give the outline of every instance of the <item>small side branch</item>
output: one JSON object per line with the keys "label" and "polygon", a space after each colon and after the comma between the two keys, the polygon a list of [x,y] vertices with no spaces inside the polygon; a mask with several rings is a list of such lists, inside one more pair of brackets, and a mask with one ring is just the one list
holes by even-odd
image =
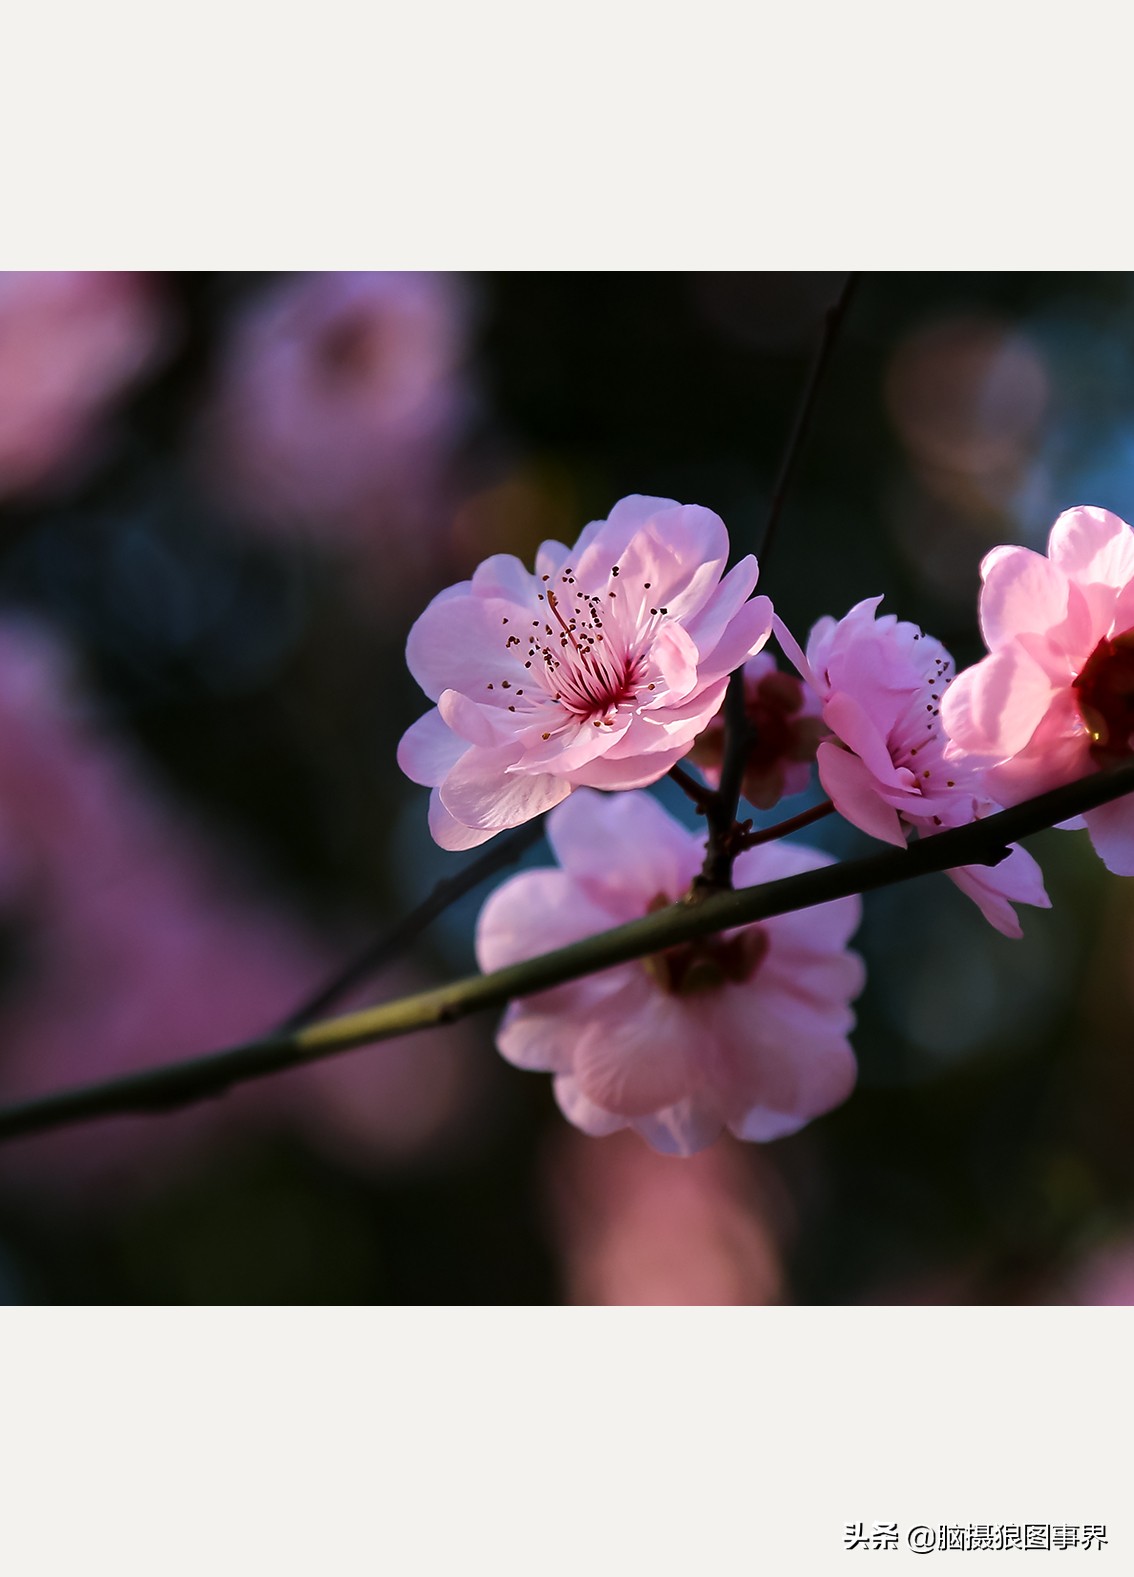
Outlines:
{"label": "small side branch", "polygon": [[298,1028],[325,1013],[334,1003],[402,955],[435,919],[487,879],[517,861],[543,835],[543,819],[542,815],[529,823],[493,840],[488,849],[455,875],[441,879],[425,899],[388,932],[371,943],[315,992],[307,998],[275,1029],[274,1033],[284,1033]]}

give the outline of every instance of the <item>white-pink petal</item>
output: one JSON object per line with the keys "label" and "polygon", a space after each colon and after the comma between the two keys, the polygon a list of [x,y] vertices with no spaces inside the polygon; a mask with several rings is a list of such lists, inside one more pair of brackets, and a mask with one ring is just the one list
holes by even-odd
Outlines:
{"label": "white-pink petal", "polygon": [[1067,617],[1069,586],[1066,575],[1044,556],[1022,547],[1001,547],[988,554],[982,564],[983,587],[980,602],[980,623],[986,643],[992,651],[1009,642],[1020,632],[1027,630],[1048,632],[1060,624]]}
{"label": "white-pink petal", "polygon": [[432,708],[405,731],[397,748],[397,761],[400,769],[415,783],[433,787],[439,784],[468,747],[467,742],[457,737],[445,723],[436,708]]}
{"label": "white-pink petal", "polygon": [[1128,524],[1107,510],[1091,506],[1079,506],[1063,513],[1056,521],[1049,538],[1049,557],[1067,576],[1082,583],[1104,583],[1118,589],[1125,587],[1134,577],[1134,534]]}
{"label": "white-pink petal", "polygon": [[817,764],[821,785],[839,813],[869,835],[902,847],[906,841],[897,812],[879,797],[877,780],[859,757],[831,742],[822,742],[817,751]]}
{"label": "white-pink petal", "polygon": [[495,749],[473,746],[465,753],[440,786],[441,800],[450,814],[470,828],[497,830],[522,824],[562,801],[571,791],[571,785],[558,777],[543,773],[508,772],[516,754],[512,745],[506,745]]}
{"label": "white-pink petal", "polygon": [[1084,818],[1088,829],[1092,845],[1108,870],[1122,876],[1134,876],[1134,798],[1126,796],[1087,812]]}

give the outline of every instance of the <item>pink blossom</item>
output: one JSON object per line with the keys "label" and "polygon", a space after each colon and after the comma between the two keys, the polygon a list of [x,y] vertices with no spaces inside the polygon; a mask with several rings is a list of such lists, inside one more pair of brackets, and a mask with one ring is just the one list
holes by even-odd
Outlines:
{"label": "pink blossom", "polygon": [[[1098,507],[1077,507],[1062,514],[1052,528],[1046,557],[1022,547],[998,546],[983,559],[980,620],[989,655],[960,675],[948,693],[943,713],[955,751],[983,765],[990,790],[1002,804],[1014,804],[1129,756],[1134,745],[1134,532],[1120,518]],[[1110,871],[1134,876],[1134,799],[1126,797],[1089,812],[1085,818],[1095,848]]]}
{"label": "pink blossom", "polygon": [[335,272],[303,275],[269,288],[238,320],[221,368],[218,391],[206,427],[206,463],[216,482],[249,521],[274,526],[283,520],[344,541],[380,540],[402,556],[414,547],[413,532],[392,541],[387,527],[412,512],[420,529],[419,504],[436,493],[436,476],[460,434],[472,403],[465,369],[470,327],[470,291],[458,276],[429,273]]}
{"label": "pink blossom", "polygon": [[[758,809],[769,810],[783,798],[807,790],[818,744],[828,731],[821,721],[819,700],[814,691],[799,678],[779,670],[772,655],[763,651],[744,665],[745,712],[756,741],[748,752],[742,786],[743,796]],[[723,711],[718,713],[695,742],[690,754],[711,787],[719,787],[724,741]]]}
{"label": "pink blossom", "polygon": [[565,1280],[565,1302],[577,1305],[669,1305],[690,1306],[761,1305],[779,1302],[784,1294],[784,1274],[777,1229],[783,1206],[770,1165],[752,1166],[765,1158],[727,1139],[676,1167],[625,1131],[597,1147],[567,1128],[557,1135],[551,1158],[550,1195]]}
{"label": "pink blossom", "polygon": [[[778,619],[775,626],[781,646],[820,698],[823,718],[833,737],[819,744],[817,759],[820,781],[839,813],[868,834],[904,847],[908,828],[924,836],[972,822],[995,808],[976,762],[947,755],[949,740],[941,716],[942,699],[952,678],[952,657],[938,640],[892,615],[876,616],[881,596],[858,603],[843,619],[823,618],[812,628],[805,655]],[[1026,851],[1014,845],[1008,858],[995,867],[967,866],[947,873],[998,930],[1014,937],[1022,934],[1012,902],[1049,907],[1038,865]]]}
{"label": "pink blossom", "polygon": [[407,644],[408,668],[436,706],[408,730],[399,745],[398,762],[413,781],[431,786],[430,827],[436,842],[450,850],[471,847],[556,805],[578,786],[626,790],[655,782],[681,758],[721,705],[729,672],[762,648],[770,632],[772,609],[766,597],[748,600],[757,580],[757,562],[749,555],[723,577],[729,541],[723,521],[708,509],[633,495],[617,504],[607,520],[588,524],[573,549],[545,541],[532,574],[512,555],[495,555],[480,565],[471,579],[438,595],[412,627]]}
{"label": "pink blossom", "polygon": [[67,480],[88,460],[104,436],[109,407],[152,365],[168,346],[169,326],[166,311],[151,286],[139,275],[109,272],[0,273],[0,496],[27,492],[53,480]]}
{"label": "pink blossom", "polygon": [[[845,946],[860,917],[860,901],[849,897],[633,961],[509,1004],[496,1039],[503,1056],[520,1067],[553,1072],[556,1099],[571,1123],[596,1136],[632,1127],[660,1152],[687,1155],[712,1143],[726,1127],[739,1138],[765,1141],[790,1133],[846,1098],[855,1082],[855,1062],[846,1036],[854,1021],[849,1004],[863,986],[862,961]],[[584,790],[552,814],[547,832],[561,868],[522,872],[491,895],[477,923],[477,955],[481,968],[491,971],[641,916],[685,894],[703,859],[703,843],[643,792],[609,797]],[[738,886],[752,885],[829,864],[826,855],[777,842],[741,853],[734,869]]]}

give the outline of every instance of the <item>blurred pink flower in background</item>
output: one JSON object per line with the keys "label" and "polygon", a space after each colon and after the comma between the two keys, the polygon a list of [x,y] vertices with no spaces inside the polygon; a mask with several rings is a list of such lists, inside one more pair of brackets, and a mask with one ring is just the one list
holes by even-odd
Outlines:
{"label": "blurred pink flower in background", "polygon": [[[821,717],[820,701],[813,689],[799,678],[778,669],[773,655],[763,651],[744,665],[745,712],[756,741],[748,752],[742,786],[743,795],[756,809],[769,810],[781,799],[807,790],[818,745],[829,732]],[[719,787],[724,741],[724,722],[721,710],[694,743],[690,756],[712,788]]]}
{"label": "blurred pink flower in background", "polygon": [[892,422],[915,462],[936,472],[953,473],[992,482],[1018,470],[1027,457],[1048,408],[1051,376],[1039,348],[1010,324],[990,318],[957,315],[921,325],[902,341],[890,364],[885,385],[886,403]]}
{"label": "blurred pink flower in background", "polygon": [[468,362],[473,311],[472,287],[459,276],[441,273],[331,272],[301,275],[272,285],[245,308],[233,326],[204,428],[204,463],[216,487],[251,524],[295,526],[324,541],[389,554],[394,565],[426,565],[445,526],[443,475],[474,407]]}
{"label": "blurred pink flower in background", "polygon": [[0,498],[74,480],[108,436],[113,405],[168,351],[172,329],[166,304],[149,278],[137,274],[109,272],[0,272]]}
{"label": "blurred pink flower in background", "polygon": [[885,511],[893,538],[912,577],[938,602],[950,603],[958,619],[967,618],[973,595],[973,562],[1023,520],[1031,521],[1051,487],[1053,370],[1041,343],[1017,322],[988,313],[955,313],[915,325],[899,342],[888,367],[884,388],[886,408],[907,462],[889,478]]}
{"label": "blurred pink flower in background", "polygon": [[[999,546],[983,559],[979,622],[990,654],[960,675],[945,698],[944,717],[957,754],[966,753],[982,763],[992,792],[1003,804],[1014,804],[1128,757],[1134,748],[1134,530],[1104,509],[1084,506],[1065,511],[1051,529],[1047,557],[1018,546]],[[1134,876],[1134,802],[1127,796],[1089,812],[1084,818],[1096,851],[1113,873]]]}
{"label": "blurred pink flower in background", "polygon": [[[340,957],[240,873],[240,857],[213,844],[161,799],[122,746],[85,718],[70,688],[66,653],[42,631],[11,624],[0,629],[0,917],[14,951],[0,994],[0,1099],[7,1101],[174,1060],[265,1032],[331,971]],[[341,1162],[372,1167],[399,1161],[459,1131],[476,1102],[476,1060],[468,1039],[445,1030],[390,1048],[392,1056],[366,1054],[320,1063],[174,1115],[109,1120],[6,1146],[0,1161],[0,1174],[63,1193],[126,1187],[140,1194],[158,1187],[206,1146],[255,1128],[293,1127]],[[385,990],[416,983],[402,972]]]}
{"label": "blurred pink flower in background", "polygon": [[[553,1073],[556,1099],[571,1123],[596,1136],[631,1126],[660,1152],[687,1155],[712,1143],[726,1127],[740,1139],[767,1140],[791,1133],[848,1097],[855,1080],[855,1062],[847,1037],[855,1019],[849,1004],[865,983],[862,963],[845,945],[860,919],[861,903],[855,896],[668,949],[509,1004],[496,1038],[502,1055],[519,1067]],[[606,797],[584,789],[551,814],[546,831],[561,868],[528,871],[511,878],[487,900],[477,926],[477,960],[486,973],[596,933],[674,902],[685,893],[703,861],[703,839],[679,825],[645,792]],[[773,843],[741,853],[734,868],[737,887],[752,885],[829,864],[827,856],[794,844]]]}
{"label": "blurred pink flower in background", "polygon": [[726,1140],[677,1168],[624,1132],[596,1144],[568,1131],[558,1136],[549,1158],[548,1187],[565,1280],[564,1302],[577,1305],[761,1305],[778,1302],[784,1294],[784,1280],[776,1224],[785,1207],[774,1175]]}
{"label": "blurred pink flower in background", "polygon": [[1047,1300],[1052,1303],[1087,1306],[1134,1306],[1134,1240],[1126,1238],[1106,1243],[1085,1256],[1067,1276],[1061,1289]]}
{"label": "blurred pink flower in background", "polygon": [[[819,744],[817,758],[820,781],[838,812],[868,834],[904,848],[908,827],[924,835],[966,824],[995,809],[976,761],[946,754],[950,742],[941,718],[942,698],[951,679],[952,657],[939,641],[893,615],[876,616],[881,596],[861,602],[839,621],[827,616],[812,628],[805,653],[778,619],[775,632],[782,648],[820,698],[823,720],[833,736]],[[1009,857],[993,867],[969,866],[947,873],[997,929],[1012,937],[1022,933],[1011,902],[1049,907],[1040,869],[1030,854],[1015,844]]]}
{"label": "blurred pink flower in background", "polygon": [[407,730],[398,749],[398,763],[412,780],[431,787],[430,830],[442,848],[467,849],[558,804],[577,786],[627,790],[657,781],[682,757],[722,703],[730,671],[762,648],[771,630],[772,606],[765,596],[749,600],[759,573],[751,555],[724,574],[730,548],[725,524],[711,510],[634,494],[615,505],[608,519],[588,524],[571,550],[556,541],[541,545],[534,574],[512,555],[494,555],[479,566],[472,578],[437,595],[409,632],[406,663],[435,706]]}

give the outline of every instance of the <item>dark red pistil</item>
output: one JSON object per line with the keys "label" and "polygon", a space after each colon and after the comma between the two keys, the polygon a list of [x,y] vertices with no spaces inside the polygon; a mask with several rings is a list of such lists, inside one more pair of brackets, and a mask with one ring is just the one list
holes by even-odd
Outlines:
{"label": "dark red pistil", "polygon": [[1106,765],[1128,757],[1131,752],[1131,737],[1134,732],[1134,629],[1116,637],[1101,639],[1072,686],[1077,692],[1081,714],[1090,734],[1092,755],[1099,765]]}

